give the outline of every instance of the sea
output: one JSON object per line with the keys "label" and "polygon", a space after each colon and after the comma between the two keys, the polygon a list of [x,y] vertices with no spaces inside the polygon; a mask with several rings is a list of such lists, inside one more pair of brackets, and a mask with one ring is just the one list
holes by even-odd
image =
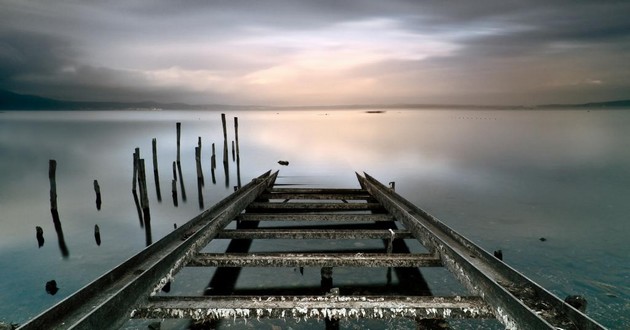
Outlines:
{"label": "sea", "polygon": [[[561,298],[580,294],[588,300],[586,314],[609,329],[630,329],[630,109],[572,109],[554,110],[532,109],[332,109],[189,111],[185,110],[53,111],[0,111],[0,321],[22,324],[145,248],[234,191],[234,187],[248,182],[268,170],[279,171],[277,183],[298,186],[359,188],[355,172],[368,174],[385,183],[395,182],[396,192],[488,251],[502,250],[504,262]],[[142,227],[132,192],[133,154],[137,147],[145,160],[151,217],[151,232]],[[289,269],[282,271],[265,271],[244,277],[239,286],[260,286],[279,277],[284,282],[319,281],[319,270],[307,269],[303,274]],[[62,230],[56,230],[51,215],[49,169],[50,160],[56,161],[57,208]],[[180,156],[184,192],[178,184],[177,206],[172,197],[173,164],[177,157],[177,123],[181,123]],[[295,329],[323,326],[321,322],[287,320],[270,328]],[[204,185],[198,186],[195,147],[200,146]],[[439,273],[433,277],[428,269],[429,285],[435,284],[437,292],[448,292]],[[226,115],[228,166],[223,166],[224,140],[221,114]],[[226,321],[225,328],[256,328],[256,322]],[[239,164],[233,159],[232,142],[236,140],[235,119],[238,123]],[[383,324],[356,324],[349,321],[345,328],[384,328]],[[156,142],[158,181],[154,179],[152,141]],[[54,294],[47,292],[45,283],[54,280],[59,290]],[[96,206],[95,179],[101,191],[101,209]],[[366,276],[347,273],[348,282]],[[218,168],[212,171],[213,144]],[[99,227],[100,243],[94,238],[95,225]],[[273,250],[273,241],[258,248]],[[37,227],[41,227],[43,242],[37,239]],[[384,272],[373,275],[384,279]]]}

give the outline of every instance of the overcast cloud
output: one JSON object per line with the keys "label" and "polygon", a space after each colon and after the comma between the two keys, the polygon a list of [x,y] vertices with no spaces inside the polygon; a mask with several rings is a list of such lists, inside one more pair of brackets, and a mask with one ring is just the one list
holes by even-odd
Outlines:
{"label": "overcast cloud", "polygon": [[630,98],[630,3],[626,1],[456,1],[371,0],[355,1],[152,1],[136,0],[88,1],[0,0],[0,89],[72,100],[154,101],[171,102],[285,105],[317,105],[383,103],[516,104],[575,103]]}

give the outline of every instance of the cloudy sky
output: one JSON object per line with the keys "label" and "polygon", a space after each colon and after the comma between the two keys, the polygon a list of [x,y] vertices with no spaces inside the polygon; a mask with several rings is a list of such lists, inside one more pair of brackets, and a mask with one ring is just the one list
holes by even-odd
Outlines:
{"label": "cloudy sky", "polygon": [[501,1],[341,0],[298,1],[294,0],[211,1],[119,0],[97,1],[0,0],[0,89],[71,100],[155,101],[198,103],[287,105],[311,105],[392,103],[509,104],[576,103],[630,98],[630,1],[546,1]]}

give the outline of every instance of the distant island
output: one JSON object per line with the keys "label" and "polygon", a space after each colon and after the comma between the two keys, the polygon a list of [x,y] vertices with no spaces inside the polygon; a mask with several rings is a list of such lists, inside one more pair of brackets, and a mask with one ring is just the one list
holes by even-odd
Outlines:
{"label": "distant island", "polygon": [[315,106],[269,106],[247,105],[234,105],[214,104],[194,105],[183,103],[162,103],[150,101],[136,102],[108,102],[86,101],[75,101],[59,100],[32,95],[20,94],[0,89],[0,110],[266,110],[301,109],[307,110],[328,109],[378,109],[419,109],[423,108],[442,109],[560,109],[593,108],[602,108],[613,109],[630,108],[630,100],[623,100],[577,104],[550,104],[531,106],[507,105],[500,106],[474,105],[423,104],[398,104],[376,105],[363,105],[359,104],[347,105]]}

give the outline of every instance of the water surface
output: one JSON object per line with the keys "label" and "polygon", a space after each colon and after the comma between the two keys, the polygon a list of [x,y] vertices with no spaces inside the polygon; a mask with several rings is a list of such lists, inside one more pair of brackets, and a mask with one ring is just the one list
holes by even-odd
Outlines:
{"label": "water surface", "polygon": [[[600,110],[532,111],[392,110],[378,114],[342,109],[322,111],[255,111],[227,112],[229,143],[234,139],[233,117],[239,117],[240,175],[243,184],[269,169],[280,169],[279,183],[319,184],[323,186],[359,187],[353,171],[364,171],[386,183],[394,180],[399,193],[489,251],[503,249],[504,261],[562,298],[570,294],[583,294],[589,302],[587,314],[610,328],[630,328],[630,246],[626,238],[629,231],[630,161],[627,133],[630,123],[630,112]],[[227,177],[222,165],[223,139],[220,112],[184,111],[119,111],[111,112],[0,112],[0,321],[24,322],[158,239],[199,212],[194,148],[201,136],[205,184],[201,190],[205,208],[232,192],[238,183],[236,165],[230,155]],[[147,178],[152,218],[150,238],[140,225],[131,190],[133,149],[138,146],[147,162]],[[63,257],[50,213],[48,170],[49,158],[57,161],[57,188],[59,213],[69,254]],[[181,160],[187,199],[175,207],[171,197],[172,162],[176,159],[176,122],[182,122]],[[157,138],[162,202],[157,202],[151,158],[151,138]],[[211,143],[216,143],[217,159],[216,183],[212,183],[210,172]],[[103,201],[102,210],[96,210],[93,180],[99,180]],[[60,289],[54,297],[44,290],[45,282],[55,279]],[[34,227],[43,227],[45,244],[38,248]],[[102,244],[96,245],[93,233],[95,223],[101,228]],[[290,166],[279,166],[278,160],[289,160]]]}

